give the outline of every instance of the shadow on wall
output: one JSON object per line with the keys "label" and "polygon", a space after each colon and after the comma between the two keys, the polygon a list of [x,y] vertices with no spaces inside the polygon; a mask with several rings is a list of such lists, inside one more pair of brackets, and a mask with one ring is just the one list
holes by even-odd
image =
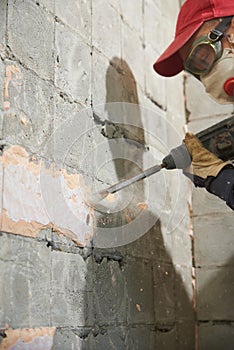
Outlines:
{"label": "shadow on wall", "polygon": [[[233,256],[225,262],[221,262],[220,266],[201,266],[197,268],[196,278],[197,282],[197,298],[198,340],[199,350],[207,350],[205,349],[219,350],[223,349],[228,350],[232,350],[234,342],[234,330],[233,326],[234,322],[234,256]],[[224,246],[222,248],[223,242],[214,242],[210,241],[210,245],[215,251],[214,247],[218,245],[221,253]],[[223,236],[223,240],[225,241],[225,235],[228,236],[228,232],[220,232],[220,237]],[[210,255],[212,258],[212,251]]]}
{"label": "shadow on wall", "polygon": [[[185,290],[180,275],[176,273],[169,255],[165,250],[160,220],[155,217],[155,224],[145,235],[129,244],[114,248],[102,248],[94,247],[92,254],[88,261],[87,286],[87,299],[85,313],[86,322],[82,350],[90,349],[95,350],[112,349],[147,350],[194,349],[194,317],[193,308]],[[138,96],[136,82],[129,66],[124,60],[114,57],[111,61],[106,74],[106,98],[108,117],[102,128],[102,135],[109,140],[115,171],[119,180],[136,174],[142,166],[144,152],[147,152],[141,119],[140,108],[135,115],[137,127],[128,123],[128,115],[124,116],[124,121],[119,124],[113,123],[115,119],[114,111],[109,107],[108,102],[124,102],[138,104]],[[136,204],[142,201],[144,197],[144,181],[133,185],[131,200],[125,208],[115,213],[100,213],[96,215],[96,224],[97,238],[99,229],[105,223],[105,230],[116,230],[116,236],[118,227],[125,227],[138,216],[139,210]],[[120,139],[124,146],[124,157],[118,158],[118,150]],[[129,234],[134,236],[134,232],[127,232]]]}

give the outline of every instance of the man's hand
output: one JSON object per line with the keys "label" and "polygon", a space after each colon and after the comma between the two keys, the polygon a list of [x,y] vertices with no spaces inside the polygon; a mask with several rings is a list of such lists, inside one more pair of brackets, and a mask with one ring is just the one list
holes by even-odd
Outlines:
{"label": "man's hand", "polygon": [[202,143],[200,141],[196,136],[191,133],[186,133],[185,138],[183,141],[185,144],[190,154],[192,159],[192,163],[190,167],[184,169],[184,174],[191,178],[195,185],[201,187],[206,186],[206,181],[213,178],[217,176],[222,169],[228,165],[232,166],[232,162],[225,162],[220,159],[215,155],[203,147]]}

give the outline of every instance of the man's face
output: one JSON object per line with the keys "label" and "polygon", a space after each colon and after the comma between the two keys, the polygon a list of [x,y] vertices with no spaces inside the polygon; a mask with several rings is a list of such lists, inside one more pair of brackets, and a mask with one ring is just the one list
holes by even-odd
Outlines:
{"label": "man's face", "polygon": [[223,38],[219,42],[219,40],[212,42],[209,40],[208,35],[212,29],[215,29],[219,23],[219,20],[212,20],[204,23],[201,27],[180,50],[179,52],[184,64],[185,70],[191,73],[201,81],[204,86],[207,93],[219,103],[234,103],[234,16],[230,25]]}

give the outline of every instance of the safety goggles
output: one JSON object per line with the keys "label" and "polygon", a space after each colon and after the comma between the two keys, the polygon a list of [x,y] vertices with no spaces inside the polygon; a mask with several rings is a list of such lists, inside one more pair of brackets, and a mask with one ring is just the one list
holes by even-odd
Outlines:
{"label": "safety goggles", "polygon": [[208,73],[212,67],[215,62],[221,57],[222,53],[222,44],[221,40],[224,36],[226,31],[230,24],[233,16],[229,17],[224,17],[217,26],[206,35],[204,35],[195,40],[192,46],[189,54],[185,62],[184,61],[184,66],[185,70],[191,73],[196,76],[200,76]]}

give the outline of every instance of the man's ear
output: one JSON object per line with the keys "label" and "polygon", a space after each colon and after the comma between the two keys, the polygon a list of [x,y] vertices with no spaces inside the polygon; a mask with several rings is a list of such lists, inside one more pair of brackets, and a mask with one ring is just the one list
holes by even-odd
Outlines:
{"label": "man's ear", "polygon": [[231,25],[230,25],[233,29],[234,27],[234,15],[231,22]]}

